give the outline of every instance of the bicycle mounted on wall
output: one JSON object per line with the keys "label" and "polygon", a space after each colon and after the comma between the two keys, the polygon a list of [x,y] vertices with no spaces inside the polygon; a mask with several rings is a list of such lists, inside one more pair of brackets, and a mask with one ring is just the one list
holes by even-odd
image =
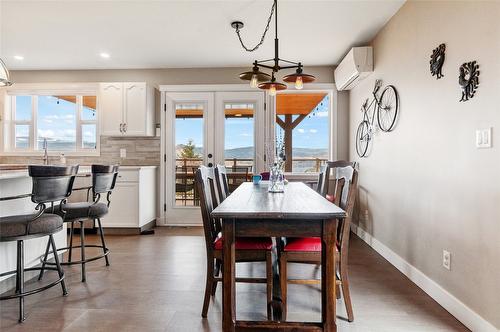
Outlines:
{"label": "bicycle mounted on wall", "polygon": [[[372,139],[376,129],[374,123],[376,114],[378,126],[383,132],[389,132],[393,130],[396,120],[399,108],[399,100],[396,88],[392,85],[385,86],[379,98],[377,94],[382,85],[382,80],[376,80],[372,94],[374,98],[370,103],[368,97],[364,102],[361,109],[363,113],[363,121],[359,124],[356,135],[356,151],[359,157],[365,157],[368,150],[368,147]],[[373,111],[370,113],[370,108]]]}

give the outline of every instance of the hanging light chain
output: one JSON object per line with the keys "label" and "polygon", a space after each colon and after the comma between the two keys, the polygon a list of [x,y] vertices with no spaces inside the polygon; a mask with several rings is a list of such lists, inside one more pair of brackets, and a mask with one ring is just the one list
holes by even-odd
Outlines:
{"label": "hanging light chain", "polygon": [[241,36],[239,27],[236,27],[236,32],[241,45],[247,52],[252,52],[258,49],[263,43],[266,35],[269,29],[270,25],[275,9],[275,2],[273,2],[273,5],[271,9],[270,15],[267,21],[266,27],[264,31],[258,44],[252,48],[247,47],[244,43]]}

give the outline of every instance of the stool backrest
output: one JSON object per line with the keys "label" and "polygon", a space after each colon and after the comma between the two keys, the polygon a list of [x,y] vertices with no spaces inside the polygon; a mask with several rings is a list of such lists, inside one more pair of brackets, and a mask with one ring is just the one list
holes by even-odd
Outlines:
{"label": "stool backrest", "polygon": [[119,165],[91,165],[92,175],[92,184],[93,188],[92,189],[94,194],[98,194],[110,192],[114,189],[118,173]]}
{"label": "stool backrest", "polygon": [[79,165],[71,166],[57,166],[35,165],[30,165],[28,168],[29,174],[32,179],[33,186],[32,187],[32,194],[31,198],[32,202],[39,204],[42,203],[61,201],[65,199],[71,195],[75,177],[78,171]]}

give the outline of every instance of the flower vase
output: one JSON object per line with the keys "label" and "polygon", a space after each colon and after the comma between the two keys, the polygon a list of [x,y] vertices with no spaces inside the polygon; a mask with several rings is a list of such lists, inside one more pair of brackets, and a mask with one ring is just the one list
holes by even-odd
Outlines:
{"label": "flower vase", "polygon": [[284,175],[282,169],[277,167],[273,167],[271,170],[269,179],[268,192],[275,193],[279,193],[284,192]]}

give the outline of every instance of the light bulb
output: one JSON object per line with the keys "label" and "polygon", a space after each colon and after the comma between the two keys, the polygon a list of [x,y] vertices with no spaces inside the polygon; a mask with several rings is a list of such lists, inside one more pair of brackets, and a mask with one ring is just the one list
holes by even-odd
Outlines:
{"label": "light bulb", "polygon": [[269,90],[269,95],[271,96],[275,96],[276,94],[276,88],[274,84],[272,84]]}
{"label": "light bulb", "polygon": [[297,76],[295,83],[295,88],[299,90],[303,89],[303,81],[302,76]]}
{"label": "light bulb", "polygon": [[253,88],[257,88],[258,84],[258,76],[255,74],[253,74],[250,81],[250,87]]}

